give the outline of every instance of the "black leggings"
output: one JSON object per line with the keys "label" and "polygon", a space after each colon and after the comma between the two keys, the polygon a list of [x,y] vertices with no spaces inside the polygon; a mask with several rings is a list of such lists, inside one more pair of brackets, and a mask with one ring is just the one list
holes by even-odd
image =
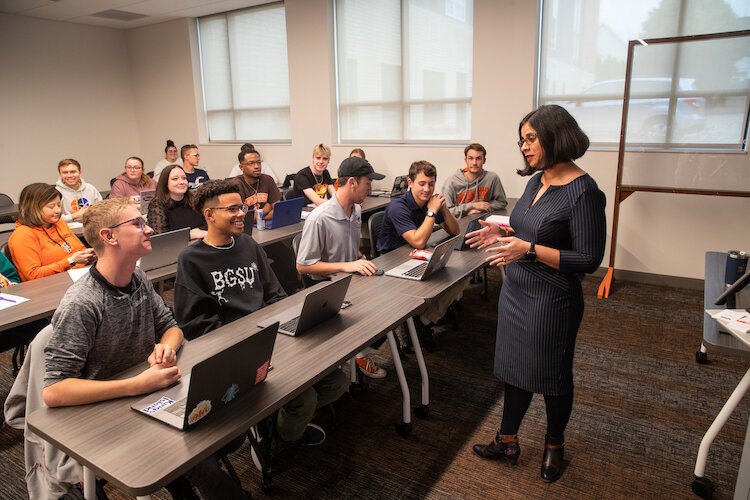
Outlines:
{"label": "black leggings", "polygon": [[[500,430],[501,435],[516,435],[532,399],[533,393],[505,383],[505,389],[503,415]],[[549,442],[561,445],[564,441],[564,432],[572,412],[573,392],[569,394],[556,396],[544,395],[547,418],[547,434]]]}

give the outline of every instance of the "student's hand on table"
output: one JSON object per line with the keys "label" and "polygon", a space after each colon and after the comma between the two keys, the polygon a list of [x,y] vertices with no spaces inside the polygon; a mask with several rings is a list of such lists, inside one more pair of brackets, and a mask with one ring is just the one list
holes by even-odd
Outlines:
{"label": "student's hand on table", "polygon": [[427,207],[429,211],[437,212],[441,209],[445,202],[445,198],[441,194],[437,193],[433,194],[427,204]]}
{"label": "student's hand on table", "polygon": [[485,212],[490,210],[490,205],[488,202],[484,201],[479,201],[473,203],[472,211],[476,210],[479,212]]}
{"label": "student's hand on table", "polygon": [[498,245],[493,247],[487,248],[485,252],[494,254],[484,260],[492,266],[504,266],[518,260],[524,259],[530,248],[530,243],[514,236],[496,237],[495,240]]}
{"label": "student's hand on table", "polygon": [[167,367],[174,366],[176,363],[177,355],[175,350],[173,350],[171,346],[167,344],[157,343],[154,347],[152,354],[148,357],[148,362],[150,366],[157,364]]}
{"label": "student's hand on table", "polygon": [[167,387],[177,382],[181,376],[179,369],[175,366],[168,367],[158,364],[154,364],[142,372],[134,378],[135,385],[135,391],[133,395],[148,393],[163,388]]}
{"label": "student's hand on table", "polygon": [[345,263],[344,267],[345,272],[354,273],[358,273],[365,276],[371,276],[375,273],[377,266],[373,262],[366,259],[358,259],[360,260]]}

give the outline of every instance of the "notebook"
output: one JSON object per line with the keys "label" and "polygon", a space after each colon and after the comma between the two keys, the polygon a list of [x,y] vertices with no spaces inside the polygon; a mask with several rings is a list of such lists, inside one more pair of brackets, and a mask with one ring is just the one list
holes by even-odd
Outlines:
{"label": "notebook", "polygon": [[139,260],[138,265],[143,271],[148,271],[176,263],[180,252],[188,246],[190,237],[190,227],[154,235],[150,238],[152,249],[151,253],[144,256]]}
{"label": "notebook", "polygon": [[273,219],[266,221],[266,229],[275,229],[297,223],[301,220],[302,209],[305,204],[305,198],[301,197],[291,199],[277,202],[274,206],[273,213]]}
{"label": "notebook", "polygon": [[459,240],[459,236],[455,236],[436,246],[430,259],[426,261],[415,259],[411,259],[392,269],[386,272],[385,275],[395,277],[420,281],[425,279],[435,272],[445,267],[455,247]]}
{"label": "notebook", "polygon": [[302,305],[292,308],[277,316],[259,324],[260,327],[265,327],[271,322],[279,322],[279,332],[291,336],[297,336],[312,328],[322,322],[338,314],[341,308],[352,277],[351,274],[341,279],[329,282],[321,288],[308,292]]}
{"label": "notebook", "polygon": [[388,197],[392,197],[400,195],[404,193],[408,190],[408,176],[397,176],[394,181],[394,183],[391,192],[377,191],[372,193],[373,196]]}
{"label": "notebook", "polygon": [[266,379],[276,338],[278,323],[274,323],[206,359],[194,365],[190,373],[182,376],[181,380],[170,388],[159,390],[131,405],[132,409],[182,430],[188,429],[210,414],[215,414],[233,402],[239,397],[245,396],[253,388]]}

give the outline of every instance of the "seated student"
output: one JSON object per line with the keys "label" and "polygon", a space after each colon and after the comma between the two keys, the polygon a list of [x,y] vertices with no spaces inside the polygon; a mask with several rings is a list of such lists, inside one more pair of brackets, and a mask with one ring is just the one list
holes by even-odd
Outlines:
{"label": "seated student", "polygon": [[[149,393],[174,384],[182,376],[176,365],[176,354],[183,341],[182,331],[178,328],[170,310],[156,292],[144,272],[136,268],[137,260],[151,251],[149,239],[152,232],[134,202],[125,198],[115,198],[93,205],[84,217],[84,234],[96,249],[99,259],[91,271],[73,284],[66,293],[52,318],[53,333],[44,351],[46,371],[43,398],[45,405],[52,407],[80,405],[122,397]],[[205,498],[243,498],[241,490],[228,476],[220,472],[215,458],[208,458],[187,475]],[[129,379],[113,379],[119,372],[146,361],[150,367]]]}
{"label": "seated student", "polygon": [[4,288],[20,282],[20,279],[18,275],[15,267],[6,256],[2,253],[0,253],[0,288]]}
{"label": "seated student", "polygon": [[109,198],[124,197],[129,197],[137,203],[140,203],[140,197],[141,191],[148,190],[154,190],[156,186],[155,182],[144,171],[144,161],[137,157],[129,157],[126,161],[124,174],[118,175],[111,187]]}
{"label": "seated student", "polygon": [[27,281],[63,272],[74,267],[81,267],[92,263],[96,258],[94,251],[86,248],[61,218],[61,194],[54,186],[42,183],[34,183],[25,187],[20,194],[18,217],[15,229],[8,240],[8,244],[13,261],[22,280]]}
{"label": "seated student", "polygon": [[189,188],[192,190],[196,189],[200,184],[210,179],[206,170],[199,168],[200,158],[198,147],[192,144],[182,146],[180,152],[183,162],[183,169],[188,179]]}
{"label": "seated student", "polygon": [[[434,225],[438,224],[448,233],[453,236],[458,235],[460,231],[458,222],[448,208],[444,198],[440,193],[435,193],[436,169],[432,164],[426,161],[412,162],[409,170],[408,181],[409,191],[392,199],[386,210],[376,248],[380,253],[385,253],[407,244],[417,249],[424,249],[433,232]],[[437,299],[433,305],[420,315],[420,321],[415,321],[415,325],[422,338],[423,346],[431,351],[432,343],[430,323],[435,323],[441,319],[449,306],[461,293],[464,287],[456,287],[455,291],[444,295]]]}
{"label": "seated student", "polygon": [[157,184],[155,197],[148,205],[148,221],[155,234],[190,227],[190,239],[197,239],[205,236],[206,223],[201,214],[194,209],[192,202],[193,194],[188,188],[187,176],[179,165],[171,165],[162,170],[162,175]]}
{"label": "seated student", "polygon": [[[367,161],[358,157],[349,157],[342,162],[338,170],[339,188],[331,199],[314,209],[307,218],[303,230],[297,255],[297,270],[319,279],[337,272],[357,273],[367,276],[372,276],[376,269],[375,264],[364,257],[360,251],[361,213],[361,204],[371,191],[372,180],[382,180],[384,175],[376,173]],[[382,378],[386,376],[386,371],[369,358],[370,348],[360,352],[356,357],[357,364],[365,375],[374,378]],[[377,349],[384,339],[372,345]]]}
{"label": "seated student", "polygon": [[367,159],[365,153],[362,149],[358,148],[354,148],[350,153],[349,157],[355,156],[363,159]]}
{"label": "seated student", "polygon": [[178,152],[174,142],[171,140],[167,140],[166,145],[164,150],[165,154],[165,158],[162,158],[155,166],[153,170],[154,174],[154,179],[157,183],[163,170],[170,165],[177,165],[182,166],[183,163],[181,158],[179,158]]}
{"label": "seated student", "polygon": [[[235,183],[225,180],[214,180],[201,185],[196,196],[196,208],[202,212],[208,224],[208,232],[205,238],[182,251],[179,257],[174,297],[177,320],[188,339],[193,339],[249,314],[286,296],[278,281],[270,268],[264,251],[251,237],[243,232],[243,222],[247,207],[243,202]],[[279,412],[276,424],[276,431],[283,441],[315,446],[325,441],[325,433],[322,428],[309,423],[316,409],[337,400],[348,388],[348,379],[338,368],[284,406]]]}
{"label": "seated student", "polygon": [[464,149],[466,167],[457,170],[452,177],[445,180],[443,191],[447,205],[454,216],[458,218],[468,215],[472,215],[502,209],[507,206],[507,199],[500,179],[496,173],[488,171],[483,168],[486,160],[486,150],[481,144],[473,143]]}
{"label": "seated student", "polygon": [[333,181],[327,169],[331,155],[331,151],[329,147],[323,144],[318,144],[313,148],[311,165],[300,170],[297,174],[294,181],[295,192],[294,196],[297,197],[305,196],[312,203],[316,205],[322,204],[328,196],[333,196],[335,192]]}
{"label": "seated student", "polygon": [[[265,220],[273,219],[274,205],[281,200],[282,196],[280,191],[271,177],[261,172],[261,157],[259,152],[251,149],[243,149],[238,156],[243,173],[231,180],[237,187],[245,205],[254,208],[255,221],[257,221],[259,212],[263,211]],[[296,292],[300,285],[294,261],[294,253],[287,242],[278,242],[266,246],[264,250],[272,261],[271,267],[282,285],[286,293],[290,295]]]}
{"label": "seated student", "polygon": [[[275,173],[271,167],[265,161],[261,161],[261,173],[270,176],[273,180],[274,184],[278,184],[278,179]],[[231,168],[228,178],[233,178],[242,175],[242,170],[240,165],[241,161],[239,161]],[[252,143],[245,143],[241,146],[240,153],[246,150],[257,150]]]}
{"label": "seated student", "polygon": [[59,178],[56,183],[56,187],[62,196],[61,205],[63,214],[62,219],[66,222],[80,219],[91,204],[102,200],[102,197],[98,190],[91,184],[85,182],[81,176],[81,166],[79,162],[74,159],[63,159],[58,165]]}

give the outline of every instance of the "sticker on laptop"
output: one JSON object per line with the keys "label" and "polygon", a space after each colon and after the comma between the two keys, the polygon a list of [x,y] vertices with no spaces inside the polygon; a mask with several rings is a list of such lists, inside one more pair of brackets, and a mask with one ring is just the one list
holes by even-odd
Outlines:
{"label": "sticker on laptop", "polygon": [[256,371],[256,375],[255,384],[257,384],[262,381],[266,379],[268,373],[270,362],[270,360],[268,360],[260,366]]}
{"label": "sticker on laptop", "polygon": [[188,424],[191,425],[204,418],[211,411],[212,407],[210,400],[204,400],[199,403],[196,406],[190,413],[188,417]]}
{"label": "sticker on laptop", "polygon": [[149,414],[153,414],[161,410],[174,404],[175,401],[163,395],[159,400],[142,409],[142,412]]}
{"label": "sticker on laptop", "polygon": [[227,388],[224,395],[221,399],[225,404],[233,400],[237,395],[239,391],[239,386],[236,384],[232,384],[231,386]]}

